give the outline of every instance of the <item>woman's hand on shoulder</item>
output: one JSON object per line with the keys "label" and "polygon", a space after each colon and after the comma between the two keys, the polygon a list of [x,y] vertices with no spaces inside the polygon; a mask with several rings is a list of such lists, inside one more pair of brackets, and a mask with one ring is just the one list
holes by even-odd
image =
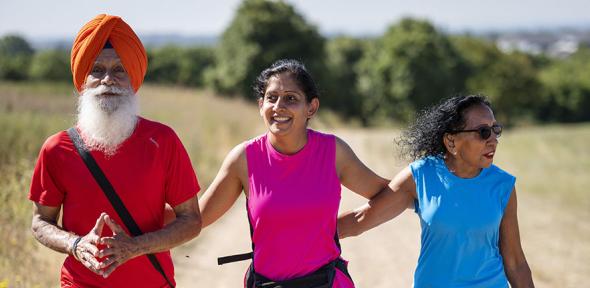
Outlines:
{"label": "woman's hand on shoulder", "polygon": [[413,207],[414,200],[416,197],[415,186],[411,172],[409,168],[405,168],[396,175],[393,180],[374,196],[370,200],[368,203],[354,210],[345,212],[338,216],[338,221],[339,237],[342,238],[359,235],[364,232],[390,220],[402,213],[405,209]]}

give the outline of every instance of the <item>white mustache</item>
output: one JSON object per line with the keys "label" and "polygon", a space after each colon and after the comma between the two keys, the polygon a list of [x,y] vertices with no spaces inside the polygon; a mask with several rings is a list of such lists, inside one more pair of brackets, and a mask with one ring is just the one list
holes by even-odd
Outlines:
{"label": "white mustache", "polygon": [[[90,150],[97,150],[102,151],[108,156],[114,155],[117,151],[119,145],[130,136],[134,129],[137,122],[138,108],[137,97],[131,89],[121,89],[102,85],[95,88],[86,89],[79,98],[78,113],[78,125],[82,132],[84,141]],[[120,96],[103,96],[102,93],[118,94]]]}
{"label": "white mustache", "polygon": [[98,86],[94,88],[86,88],[84,92],[84,94],[89,93],[89,94],[97,96],[105,94],[112,94],[120,96],[121,95],[126,95],[133,94],[133,91],[129,88],[113,87],[115,86],[98,85],[100,86]]}

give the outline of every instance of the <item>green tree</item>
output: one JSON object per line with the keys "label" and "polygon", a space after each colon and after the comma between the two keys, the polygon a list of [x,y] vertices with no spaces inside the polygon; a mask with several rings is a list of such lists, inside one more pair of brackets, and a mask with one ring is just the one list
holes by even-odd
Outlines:
{"label": "green tree", "polygon": [[184,50],[184,56],[180,64],[180,68],[178,78],[178,82],[184,85],[200,87],[203,87],[205,83],[205,79],[204,75],[206,70],[212,66],[214,62],[214,50],[210,47],[192,47]]}
{"label": "green tree", "polygon": [[69,62],[70,58],[69,52],[65,50],[45,50],[37,53],[33,56],[30,68],[30,78],[37,80],[64,81],[70,81],[72,76],[71,75]]}
{"label": "green tree", "polygon": [[358,64],[362,58],[368,46],[368,40],[364,40],[347,37],[338,37],[328,41],[326,47],[326,63],[328,72],[327,74],[330,79],[326,82],[328,89],[322,97],[322,104],[327,106],[345,116],[351,117],[359,117],[366,124],[366,119],[362,119],[361,107],[362,105],[362,98],[357,88],[358,70]]}
{"label": "green tree", "polygon": [[15,80],[22,80],[26,79],[29,71],[29,67],[34,51],[28,42],[22,37],[15,35],[8,35],[0,39],[0,79]]}
{"label": "green tree", "polygon": [[171,45],[156,49],[152,49],[148,51],[148,61],[149,59],[148,71],[146,75],[146,81],[168,84],[172,84],[201,87],[204,86],[204,73],[205,69],[211,66],[213,62],[213,49],[208,47],[199,47],[185,48]]}
{"label": "green tree", "polygon": [[544,92],[543,97],[540,102],[541,106],[537,112],[537,116],[540,120],[547,121],[577,122],[582,121],[590,121],[590,48],[583,48],[568,58],[560,61],[556,61],[545,69],[540,72],[540,79],[544,86]]}
{"label": "green tree", "polygon": [[415,112],[435,103],[458,92],[462,92],[465,78],[465,66],[462,59],[451,44],[446,35],[437,31],[433,25],[426,21],[410,19],[404,19],[397,24],[390,27],[385,34],[372,45],[360,64],[359,88],[363,96],[363,113],[366,118],[378,119],[382,117],[391,118],[403,121],[409,121],[415,116]]}
{"label": "green tree", "polygon": [[455,37],[452,42],[457,49],[468,63],[468,78],[466,82],[466,90],[470,93],[484,94],[489,98],[496,112],[496,117],[501,123],[509,124],[520,118],[528,118],[533,117],[535,108],[540,98],[541,86],[538,80],[536,64],[533,58],[525,54],[518,52],[506,54],[499,50],[494,43],[471,37]]}
{"label": "green tree", "polygon": [[148,51],[148,70],[146,74],[146,81],[168,84],[179,84],[179,76],[183,59],[183,53],[182,49],[176,46],[166,46],[158,49],[152,49]]}
{"label": "green tree", "polygon": [[207,78],[208,83],[219,93],[231,95],[239,94],[245,97],[252,95],[251,86],[258,74],[277,60],[283,58],[291,58],[304,62],[321,86],[322,82],[321,78],[324,73],[324,41],[315,26],[311,25],[290,5],[283,1],[253,0],[246,0],[241,3],[233,20],[223,34],[215,55],[216,65],[215,69],[209,71]]}

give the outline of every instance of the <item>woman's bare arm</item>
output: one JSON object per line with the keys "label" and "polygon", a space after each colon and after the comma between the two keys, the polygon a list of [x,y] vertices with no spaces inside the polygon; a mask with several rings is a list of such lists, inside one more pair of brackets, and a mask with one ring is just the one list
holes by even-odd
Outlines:
{"label": "woman's bare arm", "polygon": [[415,195],[415,185],[409,168],[406,168],[396,175],[392,181],[377,194],[366,204],[354,210],[345,212],[338,216],[338,221],[339,237],[342,238],[359,235],[364,232],[390,220],[402,213],[406,209],[413,206]]}
{"label": "woman's bare arm", "polygon": [[336,156],[337,168],[339,172],[341,183],[352,191],[368,199],[368,203],[354,210],[342,213],[338,218],[338,230],[340,238],[358,235],[395,217],[412,205],[415,198],[415,185],[409,168],[402,170],[390,183],[390,181],[377,175],[363,164],[344,141],[337,139],[337,152]]}
{"label": "woman's bare arm", "polygon": [[521,246],[517,215],[517,198],[515,188],[511,194],[509,201],[505,210],[503,218],[500,227],[500,250],[503,258],[505,273],[512,287],[518,288],[523,287],[529,288],[534,286],[530,269]]}
{"label": "woman's bare arm", "polygon": [[236,201],[243,190],[243,186],[247,177],[247,167],[244,144],[240,144],[230,151],[226,157],[217,175],[212,183],[208,188],[203,196],[199,201],[203,223],[203,228],[213,223],[229,210]]}

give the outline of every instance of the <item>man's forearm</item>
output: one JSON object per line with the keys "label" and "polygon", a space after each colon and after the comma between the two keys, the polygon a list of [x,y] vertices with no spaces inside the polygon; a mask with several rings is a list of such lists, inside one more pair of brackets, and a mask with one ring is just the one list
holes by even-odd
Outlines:
{"label": "man's forearm", "polygon": [[201,228],[201,219],[196,215],[177,215],[177,218],[172,222],[160,230],[148,233],[135,237],[134,240],[137,244],[136,247],[130,249],[138,249],[132,253],[137,255],[158,253],[169,250],[190,240],[197,236],[200,232]]}
{"label": "man's forearm", "polygon": [[32,223],[32,232],[34,236],[40,243],[49,248],[56,251],[61,253],[70,254],[71,252],[70,250],[73,243],[78,236],[72,233],[68,232],[64,230],[55,223],[49,222],[38,217],[34,217]]}

